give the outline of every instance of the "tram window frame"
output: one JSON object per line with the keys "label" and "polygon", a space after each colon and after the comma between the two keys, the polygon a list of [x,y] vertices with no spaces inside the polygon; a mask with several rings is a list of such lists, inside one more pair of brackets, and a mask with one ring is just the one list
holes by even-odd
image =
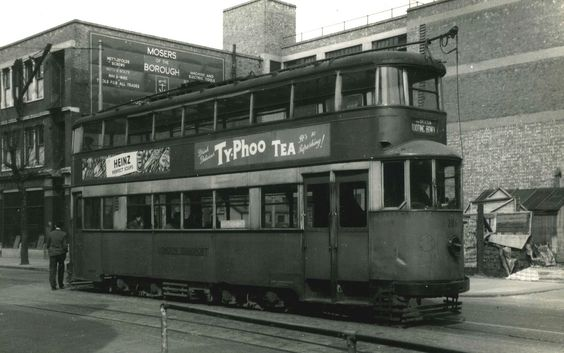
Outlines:
{"label": "tram window frame", "polygon": [[154,120],[154,113],[150,113],[132,117],[128,117],[127,138],[128,144],[138,144],[145,143],[149,142],[153,140]]}
{"label": "tram window frame", "polygon": [[115,208],[114,203],[115,197],[112,196],[108,197],[101,197],[102,209],[102,229],[114,229],[114,224],[115,216],[114,218]]}
{"label": "tram window frame", "polygon": [[[436,162],[436,177],[437,199],[437,208],[442,209],[461,209],[460,197],[461,193],[461,179],[460,162],[455,160],[437,159]],[[448,168],[452,168],[452,172],[447,175],[446,170]],[[453,196],[450,199],[449,196]]]}
{"label": "tram window frame", "polygon": [[[290,228],[298,228],[298,188],[297,184],[285,184],[283,185],[279,185],[265,186],[261,188],[261,228],[269,229]],[[283,200],[279,200],[281,196]],[[278,217],[283,215],[283,218]]]}
{"label": "tram window frame", "polygon": [[341,94],[342,98],[341,106],[341,110],[345,110],[358,108],[366,106],[370,106],[375,104],[376,76],[376,68],[369,69],[341,72]]}
{"label": "tram window frame", "polygon": [[[83,125],[82,140],[82,151],[90,151],[99,150],[103,145],[103,120],[97,120],[99,121],[90,122]],[[89,128],[93,128],[90,131]]]}
{"label": "tram window frame", "polygon": [[83,222],[82,229],[101,229],[102,225],[101,220],[102,209],[101,208],[101,197],[87,197],[83,199]]}
{"label": "tram window frame", "polygon": [[182,136],[182,108],[175,108],[161,111],[156,111],[154,114],[154,138],[156,141],[176,137]]}
{"label": "tram window frame", "polygon": [[410,209],[428,209],[434,207],[435,204],[434,199],[434,173],[433,160],[427,159],[417,159],[413,160],[410,160],[409,166],[410,176]]}
{"label": "tram window frame", "polygon": [[210,133],[214,131],[214,116],[215,104],[213,100],[208,100],[188,105],[184,107],[185,112],[184,125],[184,136],[201,134],[206,133]]}
{"label": "tram window frame", "polygon": [[288,84],[286,85],[265,88],[253,92],[254,97],[253,100],[253,115],[255,123],[265,123],[288,119],[289,115],[290,105],[292,86]]}
{"label": "tram window frame", "polygon": [[[382,163],[382,173],[383,195],[382,199],[384,208],[392,208],[397,209],[401,208],[405,205],[406,201],[405,174],[406,169],[405,166],[405,161],[393,160],[395,161],[386,161]],[[398,168],[394,170],[390,167],[395,167]],[[399,198],[395,196],[399,194]]]}
{"label": "tram window frame", "polygon": [[334,72],[328,75],[323,75],[310,77],[303,80],[294,82],[294,88],[293,117],[298,119],[313,116],[319,114],[329,113],[335,111],[335,96],[336,80],[337,74]]}
{"label": "tram window frame", "polygon": [[164,230],[179,229],[181,228],[181,206],[182,204],[180,192],[168,192],[166,193],[157,193],[153,194],[153,209],[154,229]]}
{"label": "tram window frame", "polygon": [[[103,147],[117,147],[126,145],[127,123],[127,119],[124,117],[119,117],[121,118],[109,119],[104,121]],[[124,129],[118,129],[121,125]]]}
{"label": "tram window frame", "polygon": [[[148,229],[152,229],[152,225],[151,221],[152,217],[152,194],[135,194],[133,195],[127,195],[127,217],[126,215],[127,223],[127,230]],[[143,228],[134,228],[133,222],[137,216],[140,216],[143,222]]]}
{"label": "tram window frame", "polygon": [[308,228],[325,228],[329,227],[330,221],[329,213],[330,211],[330,188],[328,183],[312,183],[306,185],[305,195],[306,203],[305,201],[306,213],[306,222],[305,226]]}
{"label": "tram window frame", "polygon": [[409,93],[411,106],[417,107],[423,109],[436,110],[440,110],[441,105],[440,98],[440,82],[441,80],[436,73],[419,70],[409,70],[408,73]]}
{"label": "tram window frame", "polygon": [[[228,189],[224,189],[216,190],[215,206],[216,218],[216,229],[250,229],[250,201],[249,188],[230,188]],[[235,210],[241,217],[237,219],[232,217],[232,210]],[[246,208],[246,212],[240,210],[241,208]]]}
{"label": "tram window frame", "polygon": [[[409,96],[407,91],[408,83],[408,72],[405,68],[392,66],[379,66],[376,71],[376,103],[380,105],[390,106],[393,105],[400,105],[405,106],[409,105]],[[395,76],[395,81],[390,80]]]}
{"label": "tram window frame", "polygon": [[199,190],[197,191],[192,191],[184,192],[182,198],[183,198],[182,202],[183,206],[182,211],[183,218],[182,229],[213,229],[213,191],[209,190]]}
{"label": "tram window frame", "polygon": [[246,92],[245,93],[217,99],[217,130],[228,129],[250,125],[251,94],[252,93]]}
{"label": "tram window frame", "polygon": [[[339,226],[343,228],[363,228],[367,227],[368,188],[366,180],[356,180],[354,181],[341,181],[339,184]],[[362,192],[357,192],[362,189]]]}

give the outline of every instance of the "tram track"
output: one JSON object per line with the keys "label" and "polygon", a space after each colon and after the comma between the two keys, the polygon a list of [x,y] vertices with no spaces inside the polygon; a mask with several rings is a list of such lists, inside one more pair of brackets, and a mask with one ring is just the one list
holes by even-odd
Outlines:
{"label": "tram track", "polygon": [[[243,325],[239,322],[230,324],[222,324],[220,319],[193,315],[203,319],[199,320],[180,318],[173,315],[171,324],[168,328],[169,333],[180,335],[193,335],[211,339],[215,339],[283,352],[294,353],[317,352],[341,352],[346,350],[346,345],[340,340],[284,330],[284,334],[275,334],[271,328],[255,325]],[[97,306],[66,304],[54,304],[47,302],[32,304],[15,304],[16,306],[28,309],[74,316],[78,316],[97,320],[110,321],[115,323],[131,325],[160,330],[160,316],[156,314],[138,313],[128,311],[104,308]],[[408,352],[397,347],[392,350],[389,349],[385,352]],[[358,352],[374,352],[374,350],[365,350],[359,349]],[[255,326],[254,330],[249,326]]]}
{"label": "tram track", "polygon": [[[442,320],[405,328],[373,325],[349,320],[335,320],[323,319],[297,314],[284,314],[240,309],[228,307],[199,304],[199,308],[269,320],[282,320],[290,322],[305,322],[311,325],[335,329],[353,330],[363,334],[369,334],[397,340],[405,339],[406,345],[367,344],[359,341],[357,345],[357,352],[394,352],[425,351],[432,352],[434,348],[441,347],[444,352],[451,351],[485,352],[496,350],[499,346],[510,347],[512,352],[531,352],[524,347],[538,346],[544,352],[561,352],[556,346],[562,347],[563,334],[557,332],[536,329],[532,330],[511,326],[498,325],[460,320]],[[236,322],[222,318],[171,311],[168,330],[171,338],[170,347],[174,348],[175,341],[188,339],[193,336],[247,345],[277,352],[341,352],[347,349],[346,342],[342,339],[311,334],[249,323]],[[160,331],[159,301],[143,298],[91,293],[83,290],[59,291],[51,293],[47,298],[35,295],[23,296],[17,295],[19,285],[10,290],[3,290],[3,297],[14,305],[31,310],[40,310],[110,322],[114,325],[130,325]],[[423,347],[429,345],[427,349],[409,349],[404,347],[413,347],[413,342]]]}

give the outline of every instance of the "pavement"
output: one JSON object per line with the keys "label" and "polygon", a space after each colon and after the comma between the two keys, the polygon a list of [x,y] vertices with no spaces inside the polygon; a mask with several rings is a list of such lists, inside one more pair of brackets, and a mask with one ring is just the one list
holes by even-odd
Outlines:
{"label": "pavement", "polygon": [[[469,276],[470,280],[470,291],[461,294],[461,298],[468,297],[493,297],[531,294],[557,290],[564,290],[564,263],[557,266],[551,267],[530,267],[518,273],[514,273],[510,277],[504,278],[498,278],[475,275]],[[49,256],[42,250],[29,250],[29,264],[20,265],[19,249],[9,249],[3,248],[0,254],[0,268],[8,268],[49,272]]]}

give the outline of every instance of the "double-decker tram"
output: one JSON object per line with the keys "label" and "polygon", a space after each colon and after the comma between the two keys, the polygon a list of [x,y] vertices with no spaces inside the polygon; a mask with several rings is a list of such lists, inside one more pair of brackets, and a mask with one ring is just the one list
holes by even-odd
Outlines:
{"label": "double-decker tram", "polygon": [[182,296],[232,304],[278,307],[290,302],[364,305],[372,307],[378,315],[406,318],[411,311],[437,310],[437,305],[425,306],[424,298],[447,298],[439,308],[459,310],[458,294],[469,289],[469,282],[463,271],[460,156],[446,147],[446,116],[441,105],[441,78],[446,72],[444,65],[424,55],[397,51],[378,51],[346,56],[242,80],[220,83],[199,89],[181,88],[137,105],[123,106],[76,120],[73,129],[73,227],[72,252],[74,277],[102,284],[111,289],[157,295]]}

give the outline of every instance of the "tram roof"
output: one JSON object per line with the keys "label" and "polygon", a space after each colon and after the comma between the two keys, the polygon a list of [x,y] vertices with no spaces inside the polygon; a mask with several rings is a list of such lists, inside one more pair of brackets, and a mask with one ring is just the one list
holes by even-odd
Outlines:
{"label": "tram roof", "polygon": [[252,74],[246,77],[214,83],[205,84],[196,82],[190,85],[139,99],[137,104],[133,102],[111,108],[107,110],[78,119],[75,123],[76,125],[89,121],[107,118],[116,115],[129,115],[181,106],[194,101],[204,101],[216,97],[229,96],[238,92],[242,93],[254,91],[262,88],[280,85],[302,77],[314,76],[332,71],[377,66],[390,66],[415,67],[432,72],[439,76],[443,76],[446,72],[446,68],[440,61],[423,54],[397,51],[365,51],[363,52],[321,60],[257,76]]}
{"label": "tram roof", "polygon": [[434,141],[426,140],[412,140],[400,145],[395,146],[388,149],[384,150],[381,157],[385,159],[402,158],[402,159],[411,157],[415,158],[438,157],[443,157],[461,159],[460,155],[445,145]]}

